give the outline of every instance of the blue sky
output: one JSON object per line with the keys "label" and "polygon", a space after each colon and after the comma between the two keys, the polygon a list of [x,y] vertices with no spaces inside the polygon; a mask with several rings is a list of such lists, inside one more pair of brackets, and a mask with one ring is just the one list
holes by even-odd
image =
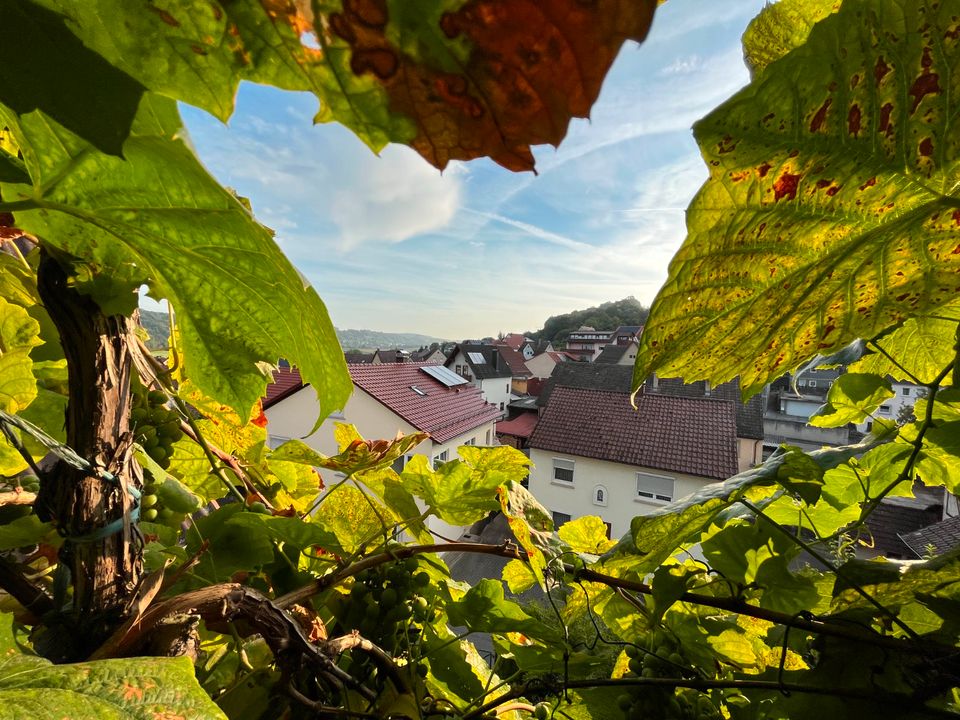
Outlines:
{"label": "blue sky", "polygon": [[762,8],[763,0],[671,0],[660,8],[646,43],[623,47],[588,121],[574,120],[560,149],[536,148],[539,175],[509,173],[488,160],[451,164],[442,175],[406,147],[389,146],[377,158],[347,130],[337,125],[312,125],[317,99],[244,83],[240,90],[236,112],[227,125],[200,111],[184,106],[183,113],[198,155],[219,180],[249,198],[259,220],[276,231],[278,244],[324,298],[336,327],[424,333],[451,339],[539,329],[547,316],[633,295],[648,304],[666,277],[667,263],[685,235],[683,210],[706,176],[689,127],[748,81],[739,39],[748,22]]}

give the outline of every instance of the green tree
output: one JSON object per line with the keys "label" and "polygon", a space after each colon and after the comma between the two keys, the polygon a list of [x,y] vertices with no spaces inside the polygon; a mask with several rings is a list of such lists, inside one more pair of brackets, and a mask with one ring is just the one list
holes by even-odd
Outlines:
{"label": "green tree", "polygon": [[[519,483],[529,461],[511,448],[461,447],[458,458],[434,468],[418,456],[399,475],[390,468],[424,436],[371,441],[340,425],[340,454],[325,458],[297,440],[269,450],[259,402],[272,365],[282,356],[298,366],[326,414],[342,406],[351,387],[326,310],[239,199],[207,174],[184,142],[175,99],[227,118],[240,79],[314,92],[322,102],[317,121],[342,121],[376,150],[388,142],[406,142],[436,166],[486,155],[512,170],[532,169],[531,144],[561,141],[570,116],[585,116],[622,41],[644,38],[656,5],[650,2],[385,2],[181,2],[144,6],[112,0],[34,0],[3,5],[0,162],[0,266],[0,582],[2,597],[0,714],[15,717],[461,717],[688,718],[925,717],[956,713],[958,562],[955,551],[912,563],[849,558],[865,522],[886,496],[909,495],[916,480],[954,492],[960,473],[958,370],[956,132],[960,0],[783,1],[764,10],[743,38],[753,82],[695,127],[711,176],[689,208],[689,234],[651,311],[635,371],[638,385],[650,372],[721,382],[738,375],[747,394],[800,365],[850,363],[856,375],[837,383],[816,423],[861,422],[884,400],[888,375],[925,386],[913,423],[883,423],[860,445],[808,453],[784,446],[762,465],[634,520],[628,536],[611,542],[599,517],[580,517],[555,531],[548,514]],[[426,519],[470,525],[496,510],[505,514],[517,542],[502,545],[433,544]],[[144,284],[176,310],[166,364],[145,351],[136,318],[137,290]],[[453,550],[506,558],[503,578],[457,584],[438,553]],[[530,612],[504,594],[544,589],[549,604]],[[491,636],[498,658],[486,664],[470,641],[476,633]],[[315,466],[338,471],[345,478],[320,496]],[[195,510],[223,497],[236,498],[204,514]]]}

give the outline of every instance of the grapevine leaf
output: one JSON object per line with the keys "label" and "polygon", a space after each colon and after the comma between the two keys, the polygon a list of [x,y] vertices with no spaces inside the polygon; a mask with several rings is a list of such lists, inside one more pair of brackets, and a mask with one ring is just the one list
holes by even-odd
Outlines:
{"label": "grapevine leaf", "polygon": [[446,522],[455,525],[468,525],[482,519],[497,508],[496,493],[500,480],[495,473],[478,472],[465,462],[453,461],[445,463],[433,471],[426,456],[417,455],[412,458],[400,475],[403,485],[414,495],[424,500],[430,512]]}
{"label": "grapevine leaf", "polygon": [[337,554],[349,555],[359,549],[363,543],[368,542],[391,532],[391,525],[396,519],[388,509],[382,506],[377,507],[373,500],[358,489],[345,485],[330,491],[325,498],[314,518],[317,523],[335,534],[343,551]]}
{"label": "grapevine leaf", "polygon": [[265,532],[273,539],[293,546],[301,550],[314,546],[319,546],[328,551],[336,551],[342,548],[335,534],[324,526],[295,517],[270,516],[257,513],[244,512],[236,514],[229,520],[229,524],[246,528],[255,533]]}
{"label": "grapevine leaf", "polygon": [[960,56],[960,33],[955,33],[960,5],[954,0],[933,6],[918,1],[880,0],[872,4],[848,3],[813,27],[806,42],[769,66],[753,83],[697,124],[695,132],[711,175],[688,209],[688,237],[671,264],[668,280],[653,304],[638,354],[633,384],[637,387],[653,372],[720,383],[738,376],[745,395],[757,393],[767,382],[820,353],[828,353],[860,337],[871,338],[915,315],[929,313],[951,301],[960,285],[960,254],[956,250],[960,213],[953,176],[959,159],[949,100],[957,94],[960,77],[952,71]]}
{"label": "grapevine leaf", "polygon": [[322,487],[322,482],[318,473],[311,467],[303,464],[273,460],[267,463],[268,472],[267,477],[276,479],[280,487],[273,495],[271,501],[277,506],[285,509],[291,507],[298,512],[303,512],[316,498]]}
{"label": "grapevine leaf", "polygon": [[429,689],[438,697],[463,699],[464,705],[467,700],[484,695],[489,666],[479,657],[473,645],[465,640],[457,640],[445,627],[441,630],[443,634],[438,636],[436,627],[425,628],[423,647],[423,655],[428,659],[430,672],[425,681]]}
{"label": "grapevine leaf", "polygon": [[841,427],[849,423],[861,423],[874,412],[886,400],[894,396],[890,382],[883,377],[874,374],[849,372],[842,375],[832,384],[828,392],[826,404],[820,407],[810,419],[809,424],[817,427],[830,428]]}
{"label": "grapevine leaf", "polygon": [[[3,74],[0,83],[0,101],[18,113],[23,114],[39,109],[88,141],[103,152],[118,156],[129,133],[144,90],[141,84],[111,64],[96,51],[85,46],[67,27],[61,16],[32,2],[0,4],[0,26],[6,29],[0,49],[0,66]],[[13,175],[17,165],[12,158],[6,157],[0,166],[4,171],[0,179],[7,182],[30,182],[26,177]]]}
{"label": "grapevine leaf", "polygon": [[928,429],[924,439],[924,445],[915,462],[914,468],[918,477],[928,486],[943,485],[951,493],[955,492],[960,484],[960,420],[942,423]]}
{"label": "grapevine leaf", "polygon": [[525,487],[518,482],[511,481],[497,489],[501,512],[506,517],[508,524],[518,543],[526,554],[531,569],[541,587],[545,587],[544,571],[548,559],[552,559],[560,550],[559,545],[553,537],[554,524],[547,511]]}
{"label": "grapevine leaf", "polygon": [[[958,323],[960,319],[960,303],[955,302],[935,310],[935,314],[910,318],[894,331],[871,342],[886,353],[877,352],[869,355],[849,367],[850,372],[868,372],[902,381],[931,383],[943,369],[952,363],[955,357],[953,346]],[[950,384],[952,378],[948,376],[942,384]]]}
{"label": "grapevine leaf", "polygon": [[960,562],[957,558],[957,550],[925,561],[907,562],[881,559],[867,560],[853,559],[844,563],[835,583],[833,609],[837,612],[856,608],[873,609],[873,605],[858,592],[853,589],[851,583],[855,582],[886,608],[896,611],[899,607],[913,602],[918,594],[943,593],[948,596],[955,595],[960,588]]}
{"label": "grapevine leaf", "polygon": [[528,614],[516,603],[504,598],[503,584],[499,580],[482,579],[467,592],[460,600],[448,603],[446,608],[450,623],[455,626],[462,626],[473,632],[498,633],[518,632],[537,639],[556,642],[561,638],[556,631]]}
{"label": "grapevine leaf", "polygon": [[0,550],[7,550],[44,543],[55,547],[61,545],[61,540],[52,522],[42,522],[34,513],[12,521],[6,524],[0,525]]}
{"label": "grapevine leaf", "polygon": [[365,472],[360,475],[358,479],[383,501],[385,505],[395,513],[397,517],[405,522],[405,530],[411,534],[424,544],[429,544],[433,542],[433,538],[420,516],[423,512],[417,503],[414,497],[404,485],[399,476],[393,469],[388,467],[383,469]]}
{"label": "grapevine leaf", "polygon": [[562,525],[558,531],[559,538],[568,544],[575,552],[599,555],[605,552],[617,543],[608,538],[606,526],[599,516],[583,516]]}
{"label": "grapevine leaf", "polygon": [[828,15],[836,11],[841,5],[840,0],[780,0],[775,3],[766,5],[760,13],[752,20],[743,36],[744,59],[754,75],[759,74],[770,64],[805,42],[813,26]]}
{"label": "grapevine leaf", "polygon": [[40,658],[22,655],[6,655],[0,662],[0,718],[35,718],[39,720],[60,720],[68,716],[72,720],[156,720],[160,718],[180,718],[184,720],[225,720],[225,716],[201,688],[196,679],[192,662],[187,657],[159,658],[113,659],[67,665],[53,665]]}
{"label": "grapevine leaf", "polygon": [[609,0],[587,4],[561,0],[503,3],[492,0],[432,0],[415,4],[392,0],[299,3],[287,0],[193,3],[145,12],[141,6],[117,0],[43,0],[69,18],[69,27],[86,45],[154,91],[201,106],[224,120],[230,115],[240,79],[315,93],[321,105],[316,122],[340,121],[377,152],[388,142],[407,143],[441,170],[450,161],[488,156],[511,170],[531,170],[534,162],[529,145],[561,142],[572,117],[587,117],[606,73],[624,41],[644,39],[656,8],[654,0]]}
{"label": "grapevine leaf", "polygon": [[194,574],[208,583],[229,580],[237,571],[251,571],[274,560],[274,549],[267,528],[260,524],[247,524],[230,522],[239,514],[247,512],[238,502],[224,506],[204,517],[194,518],[195,531],[188,532],[187,549],[191,555],[198,553],[204,539],[210,543],[207,549],[201,555]]}
{"label": "grapevine leaf", "polygon": [[5,119],[19,141],[34,186],[3,185],[4,200],[29,199],[42,208],[17,212],[17,224],[41,238],[46,247],[72,256],[79,286],[92,294],[106,312],[129,312],[136,303],[135,288],[147,283],[153,296],[167,298],[175,309],[182,338],[184,371],[200,390],[235,409],[245,420],[267,385],[264,366],[285,357],[298,366],[305,381],[315,388],[323,415],[343,405],[352,387],[326,308],[272,241],[269,231],[254,220],[245,207],[206,172],[187,144],[174,103],[155,96],[146,96],[124,151],[125,160],[103,154],[37,111],[18,119],[7,113]]}
{"label": "grapevine leaf", "polygon": [[39,337],[39,325],[22,307],[13,304],[0,297],[0,409],[10,413],[16,413],[30,405],[37,394],[37,383],[33,373],[33,363],[30,356],[31,349],[42,342]]}
{"label": "grapevine leaf", "polygon": [[506,564],[502,572],[502,579],[506,584],[511,593],[518,595],[525,592],[537,584],[537,579],[527,564],[517,559],[512,559]]}
{"label": "grapevine leaf", "polygon": [[770,486],[778,482],[782,484],[793,475],[795,469],[807,477],[811,460],[824,471],[834,468],[869,449],[876,440],[870,439],[860,444],[823,449],[804,454],[797,448],[783,446],[761,465],[738,474],[721,483],[709,484],[681,500],[662,507],[647,515],[635,517],[631,524],[631,530],[608,555],[623,553],[642,556],[632,567],[637,572],[651,572],[685,543],[693,542],[726,510],[741,499],[764,500],[774,494]]}

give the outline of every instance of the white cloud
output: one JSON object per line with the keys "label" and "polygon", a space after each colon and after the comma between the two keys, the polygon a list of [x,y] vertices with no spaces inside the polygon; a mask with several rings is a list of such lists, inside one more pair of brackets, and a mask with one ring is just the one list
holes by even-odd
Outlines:
{"label": "white cloud", "polygon": [[348,250],[367,242],[401,242],[417,235],[442,229],[454,218],[461,201],[460,173],[455,166],[442,175],[411,150],[398,146],[388,146],[379,157],[371,155],[343,174],[333,195],[330,207],[330,218],[339,228],[342,249]]}

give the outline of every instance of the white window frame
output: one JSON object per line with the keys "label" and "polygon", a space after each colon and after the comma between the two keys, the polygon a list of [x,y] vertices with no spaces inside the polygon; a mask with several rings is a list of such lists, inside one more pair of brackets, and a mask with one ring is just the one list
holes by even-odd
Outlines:
{"label": "white window frame", "polygon": [[905,387],[903,388],[902,389],[902,396],[909,396],[910,394],[910,389],[909,387]]}
{"label": "white window frame", "polygon": [[[592,501],[595,506],[607,507],[609,503],[609,492],[606,486],[602,485],[597,485],[593,487]],[[602,500],[600,498],[602,493]]]}
{"label": "white window frame", "polygon": [[[564,524],[572,521],[572,514],[564,513],[556,511],[551,511],[551,518],[554,524],[554,529],[556,530]],[[563,516],[567,519],[561,523],[557,523],[557,515]]]}
{"label": "white window frame", "polygon": [[[565,458],[552,458],[552,465],[553,471],[551,483],[569,487],[574,485],[575,477],[575,461]],[[569,471],[570,475],[570,480],[557,477],[557,470]],[[564,467],[567,463],[570,467]],[[558,468],[558,462],[560,465]]]}
{"label": "white window frame", "polygon": [[[676,494],[676,482],[675,478],[668,476],[664,476],[651,473],[636,472],[636,498],[638,501],[658,504],[667,504],[673,501]],[[646,480],[665,481],[669,481],[670,485],[670,490],[669,494],[658,492],[661,488],[651,487],[648,485],[643,489],[641,489],[641,483]]]}
{"label": "white window frame", "polygon": [[445,450],[437,454],[433,459],[432,464],[435,470],[440,464],[448,461],[449,457],[449,449],[445,449]]}
{"label": "white window frame", "polygon": [[475,446],[476,444],[476,439],[477,438],[473,437],[463,443],[463,445],[470,446]]}

